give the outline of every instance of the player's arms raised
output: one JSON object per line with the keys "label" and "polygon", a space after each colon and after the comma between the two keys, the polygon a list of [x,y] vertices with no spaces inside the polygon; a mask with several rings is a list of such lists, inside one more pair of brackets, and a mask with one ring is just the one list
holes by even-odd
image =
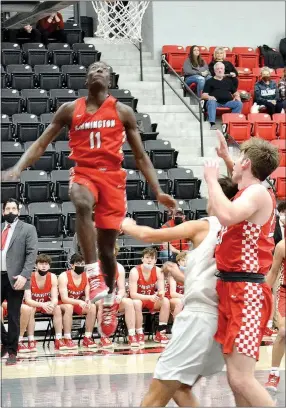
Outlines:
{"label": "player's arms raised", "polygon": [[175,240],[186,239],[193,242],[201,238],[201,233],[203,239],[209,230],[209,222],[202,220],[188,221],[174,227],[158,229],[154,229],[146,226],[141,226],[137,225],[133,219],[129,218],[125,218],[122,223],[121,228],[124,232],[139,240],[150,243],[159,243],[171,241]]}
{"label": "player's arms raised", "polygon": [[281,240],[277,245],[275,249],[272,266],[268,274],[267,273],[266,281],[272,288],[276,280],[282,263],[285,257],[285,240]]}
{"label": "player's arms raised", "polygon": [[120,118],[125,127],[126,131],[127,139],[130,145],[132,150],[135,157],[137,167],[143,174],[150,185],[152,189],[156,196],[156,198],[159,202],[167,207],[173,211],[176,207],[176,201],[170,196],[162,191],[158,181],[157,176],[152,163],[149,157],[146,153],[143,146],[139,132],[138,132],[136,120],[133,110],[129,107],[121,103],[117,103],[117,107]]}
{"label": "player's arms raised", "polygon": [[216,149],[217,153],[218,156],[224,160],[226,166],[228,171],[228,175],[231,177],[233,171],[234,163],[229,153],[228,147],[224,136],[223,135],[221,131],[217,130],[216,132],[219,145]]}
{"label": "player's arms raised", "polygon": [[22,156],[18,162],[11,168],[1,174],[2,181],[17,181],[22,171],[29,167],[37,161],[44,153],[47,147],[58,135],[62,128],[66,125],[70,126],[71,123],[72,113],[74,109],[74,102],[66,103],[59,107],[59,108],[55,114],[52,121],[42,134],[30,147]]}

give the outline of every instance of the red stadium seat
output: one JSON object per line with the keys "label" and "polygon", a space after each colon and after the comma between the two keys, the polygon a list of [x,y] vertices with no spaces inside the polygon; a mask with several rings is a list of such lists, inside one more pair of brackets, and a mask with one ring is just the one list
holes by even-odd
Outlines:
{"label": "red stadium seat", "polygon": [[181,74],[184,62],[188,57],[188,54],[185,52],[179,52],[173,53],[174,52],[170,53],[168,58],[168,62],[177,73]]}
{"label": "red stadium seat", "polygon": [[250,92],[254,90],[254,88],[256,81],[256,77],[251,73],[249,74],[239,74],[238,79],[238,89],[241,90],[246,90],[244,91]]}
{"label": "red stadium seat", "polygon": [[246,119],[245,115],[241,114],[232,113],[228,114],[223,114],[222,117],[222,121],[223,125],[222,126],[224,133],[226,130],[228,134],[235,140],[239,143],[249,139],[251,135],[251,125]]}
{"label": "red stadium seat", "polygon": [[286,139],[286,118],[285,114],[279,113],[281,114],[274,114],[273,117],[273,121],[277,123],[277,133],[279,137],[279,139]]}
{"label": "red stadium seat", "polygon": [[[258,122],[260,123],[265,122],[272,122],[271,118],[269,114],[259,113],[249,113],[247,117],[248,121],[252,124],[252,129],[251,134],[254,135],[258,136],[259,135],[255,133],[255,123]],[[262,135],[261,137],[263,138]],[[274,139],[269,139],[272,140]]]}
{"label": "red stadium seat", "polygon": [[241,113],[245,115],[247,117],[248,114],[250,113],[252,105],[253,105],[253,97],[251,97],[250,100],[246,101],[243,101],[243,104]]}
{"label": "red stadium seat", "polygon": [[281,78],[284,77],[284,68],[277,68],[276,70],[276,74]]}
{"label": "red stadium seat", "polygon": [[285,200],[286,198],[286,167],[280,167],[274,171],[271,175],[270,178],[274,179],[275,181],[275,185],[277,196],[277,198],[281,200]]}
{"label": "red stadium seat", "polygon": [[258,121],[254,123],[253,131],[253,135],[261,138],[265,140],[271,141],[276,139],[276,129],[277,125],[271,120],[269,121],[264,121],[260,122]]}
{"label": "red stadium seat", "polygon": [[164,45],[162,48],[162,54],[164,54],[168,56],[169,53],[176,52],[185,52],[185,50],[183,46],[177,45]]}
{"label": "red stadium seat", "polygon": [[281,157],[280,163],[280,167],[286,167],[286,141],[284,140],[274,140],[270,142],[279,148],[279,150]]}
{"label": "red stadium seat", "polygon": [[250,47],[233,47],[233,51],[236,55],[237,53],[237,60],[238,66],[249,68],[252,68],[259,67],[259,57],[254,49]]}

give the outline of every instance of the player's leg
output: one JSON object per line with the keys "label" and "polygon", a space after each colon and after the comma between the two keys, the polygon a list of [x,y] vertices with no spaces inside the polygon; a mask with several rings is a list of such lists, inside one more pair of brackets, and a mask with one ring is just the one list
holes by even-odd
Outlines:
{"label": "player's leg", "polygon": [[154,310],[160,310],[159,315],[159,326],[154,339],[155,342],[159,342],[162,344],[167,344],[169,340],[167,336],[166,335],[167,326],[170,314],[170,300],[165,297],[164,297],[158,301],[154,304]]}
{"label": "player's leg", "polygon": [[124,312],[126,325],[128,330],[128,342],[131,347],[137,347],[140,345],[139,344],[136,337],[135,328],[135,310],[133,301],[129,298],[123,298],[120,303],[119,308],[119,312]]}
{"label": "player's leg", "polygon": [[37,310],[36,308],[32,307],[30,312],[30,316],[29,321],[27,326],[28,342],[28,347],[30,352],[34,352],[37,351],[36,344],[34,337],[35,327],[35,314]]}
{"label": "player's leg", "polygon": [[253,358],[238,352],[235,346],[231,354],[226,355],[227,372],[229,384],[237,400],[237,404],[242,403],[246,404],[245,406],[266,406],[268,407],[275,406],[274,402],[265,388],[259,383],[254,374],[255,370],[256,360]]}
{"label": "player's leg", "polygon": [[60,305],[56,305],[53,311],[53,322],[55,333],[55,339],[58,340],[62,340],[63,321],[63,317],[62,312]]}
{"label": "player's leg", "polygon": [[73,318],[74,306],[70,304],[61,304],[60,306],[63,316],[63,321],[64,341],[65,349],[76,349],[77,345],[73,342],[71,336],[72,324]]}
{"label": "player's leg", "polygon": [[186,384],[181,384],[181,385],[178,390],[174,393],[173,399],[178,406],[181,407],[193,407],[191,408],[199,407],[200,405],[198,400],[194,394],[192,390],[192,387]]}
{"label": "player's leg", "polygon": [[161,407],[166,406],[171,399],[174,395],[176,391],[180,388],[181,384],[179,381],[161,380],[155,379],[153,378],[148,391],[143,400],[140,407]]}
{"label": "player's leg", "polygon": [[24,335],[27,329],[27,328],[31,314],[31,310],[32,308],[25,304],[21,304],[20,317],[20,333],[18,345],[18,352],[22,353],[26,353],[30,351],[28,347],[23,343],[24,339]]}
{"label": "player's leg", "polygon": [[142,305],[142,301],[138,299],[132,299],[135,311],[135,328],[137,340],[140,346],[144,346],[145,344],[145,339],[143,329],[143,322]]}
{"label": "player's leg", "polygon": [[[99,343],[101,348],[113,348],[113,343],[111,339],[107,336],[100,332],[100,328],[99,330],[100,338],[100,343]],[[96,303],[97,309],[97,322],[98,328],[100,327],[102,319],[103,305],[103,300],[100,301]]]}
{"label": "player's leg", "polygon": [[174,320],[177,315],[177,314],[181,312],[183,308],[183,304],[181,299],[179,298],[171,298],[170,301],[170,309],[172,313]]}
{"label": "player's leg", "polygon": [[93,330],[95,325],[96,315],[97,309],[95,304],[91,304],[89,308],[82,309],[82,314],[86,314],[85,327],[85,332],[83,340],[83,347],[92,348],[96,348],[97,346],[95,342],[94,342],[92,338]]}

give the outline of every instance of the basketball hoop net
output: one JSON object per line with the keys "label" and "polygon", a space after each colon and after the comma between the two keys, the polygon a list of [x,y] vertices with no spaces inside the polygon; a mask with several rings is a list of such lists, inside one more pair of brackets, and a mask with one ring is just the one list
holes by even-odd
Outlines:
{"label": "basketball hoop net", "polygon": [[116,0],[112,1],[91,1],[98,18],[98,23],[97,30],[95,33],[96,36],[110,41],[116,43],[125,42],[129,41],[135,44],[142,41],[141,30],[143,16],[149,4],[149,1],[119,1]]}

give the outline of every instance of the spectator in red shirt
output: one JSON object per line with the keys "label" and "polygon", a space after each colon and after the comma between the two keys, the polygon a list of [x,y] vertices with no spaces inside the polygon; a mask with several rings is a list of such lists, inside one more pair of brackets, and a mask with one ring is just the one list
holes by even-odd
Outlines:
{"label": "spectator in red shirt", "polygon": [[56,38],[57,42],[65,43],[66,41],[66,36],[64,30],[64,26],[63,17],[61,13],[57,12],[50,15],[38,21],[37,26],[37,27],[40,31],[42,35],[42,40],[44,44],[48,44],[49,40],[49,37]]}
{"label": "spectator in red shirt", "polygon": [[[169,242],[170,243],[166,242],[160,247],[160,258],[162,262],[166,262],[170,259],[174,259],[175,260],[177,254],[178,254],[182,251],[188,251],[189,249],[189,242],[184,239],[180,240],[177,240]],[[162,228],[166,228],[173,227],[180,224],[184,222],[186,222],[184,213],[182,209],[178,208],[176,212],[169,221],[165,223],[162,227]]]}

